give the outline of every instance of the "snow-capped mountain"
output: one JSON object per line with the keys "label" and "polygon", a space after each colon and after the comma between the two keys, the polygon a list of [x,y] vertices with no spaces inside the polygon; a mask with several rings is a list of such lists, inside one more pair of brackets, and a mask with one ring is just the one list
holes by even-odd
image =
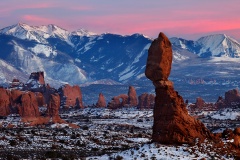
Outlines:
{"label": "snow-capped mountain", "polygon": [[201,46],[201,48],[198,53],[200,57],[201,56],[214,56],[219,57],[223,56],[230,57],[235,57],[239,58],[240,56],[240,43],[235,40],[232,38],[224,34],[215,34],[217,35],[212,35],[203,37],[197,40],[195,43],[196,46]]}
{"label": "snow-capped mountain", "polygon": [[183,49],[186,49],[191,52],[196,54],[201,57],[228,57],[239,58],[240,56],[240,43],[234,39],[224,34],[217,34],[215,35],[211,35],[199,38],[197,41],[187,40],[181,38],[177,38],[175,37],[170,39],[171,43]]}
{"label": "snow-capped mountain", "polygon": [[68,31],[57,26],[52,24],[45,26],[30,26],[26,24],[22,23],[19,23],[2,29],[0,30],[0,34],[11,35],[17,38],[25,40],[31,40],[35,41],[39,43],[48,44],[47,40],[45,39],[52,38],[59,38],[65,41],[70,45],[72,45],[72,44],[69,39],[69,35],[70,33]]}
{"label": "snow-capped mountain", "polygon": [[[148,50],[151,43],[152,39],[141,34],[125,35],[120,35],[108,33],[98,34],[82,29],[71,32],[55,25],[37,26],[30,26],[19,22],[18,24],[7,27],[0,30],[0,59],[10,65],[23,76],[28,75],[32,72],[40,71],[44,71],[46,80],[53,81],[60,83],[81,84],[85,83],[92,84],[102,79],[105,79],[104,83],[109,84],[115,82],[123,84],[145,79],[144,73]],[[170,38],[173,45],[173,64],[184,64],[189,65],[189,59],[192,62],[199,57],[216,56],[238,57],[240,45],[237,41],[225,35],[215,35],[203,37],[196,41],[185,40],[181,38]],[[2,76],[5,82],[10,81],[9,76]],[[183,72],[188,72],[187,67]],[[172,69],[175,72],[177,73],[177,69]]]}

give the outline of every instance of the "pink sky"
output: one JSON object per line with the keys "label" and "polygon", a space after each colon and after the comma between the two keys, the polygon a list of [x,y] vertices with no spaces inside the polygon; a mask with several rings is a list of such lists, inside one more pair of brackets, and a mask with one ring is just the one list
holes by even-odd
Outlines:
{"label": "pink sky", "polygon": [[188,39],[196,39],[202,36],[219,33],[224,33],[240,41],[240,0],[167,0],[153,0],[149,1],[143,0],[123,0],[119,1],[111,0],[73,0],[69,1],[63,0],[43,0],[39,1],[25,0],[9,0],[7,1],[0,1],[0,28],[1,28],[21,22],[34,26],[39,25],[55,24],[61,27],[71,31],[83,28],[93,32],[99,33],[109,32],[119,34],[126,34],[141,33],[153,38],[157,36],[160,31],[164,32],[170,37],[176,36]]}

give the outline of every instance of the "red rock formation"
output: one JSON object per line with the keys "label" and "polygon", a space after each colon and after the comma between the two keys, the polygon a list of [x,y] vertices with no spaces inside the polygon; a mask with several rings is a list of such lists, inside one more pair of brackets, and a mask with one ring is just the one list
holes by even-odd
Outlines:
{"label": "red rock formation", "polygon": [[35,95],[37,100],[38,106],[44,106],[45,104],[45,100],[43,94],[39,92],[35,92]]}
{"label": "red rock formation", "polygon": [[155,95],[151,94],[144,93],[138,97],[138,108],[143,109],[144,109],[147,108],[145,109],[153,108],[155,103]]}
{"label": "red rock formation", "polygon": [[106,107],[107,105],[106,106],[106,101],[104,95],[101,93],[100,92],[98,100],[96,104],[96,107]]}
{"label": "red rock formation", "polygon": [[135,88],[133,86],[129,86],[128,97],[127,106],[131,107],[136,106],[137,106],[138,102],[137,98],[137,94]]}
{"label": "red rock formation", "polygon": [[18,106],[19,113],[21,117],[38,117],[40,116],[37,100],[34,93],[32,92],[26,92],[22,94],[21,99],[21,104],[19,105]]}
{"label": "red rock formation", "polygon": [[67,108],[72,106],[73,107],[84,108],[83,106],[82,99],[82,94],[79,86],[75,86],[71,87],[71,86],[67,84],[63,86],[59,89],[60,96],[61,98],[61,102],[66,108],[67,106]]}
{"label": "red rock formation", "polygon": [[162,33],[160,33],[158,38],[153,41],[151,46],[150,47],[148,52],[148,56],[145,73],[146,77],[153,81],[166,80],[167,80],[169,75],[170,75],[172,60],[172,52],[171,43],[166,36]]}
{"label": "red rock formation", "polygon": [[7,90],[3,88],[0,88],[0,116],[6,116],[10,114],[10,92]]}
{"label": "red rock formation", "polygon": [[172,51],[171,44],[167,37],[162,33],[160,33],[158,38],[153,41],[149,49],[146,69],[145,73],[148,78],[153,81],[155,87],[156,94],[154,110],[154,119],[152,139],[154,142],[158,142],[168,144],[179,144],[186,143],[190,144],[194,143],[195,139],[198,138],[202,140],[206,138],[210,138],[211,134],[203,124],[189,115],[182,97],[174,90],[172,82],[167,79],[170,73],[172,60]]}
{"label": "red rock formation", "polygon": [[240,150],[240,127],[239,127],[235,129],[234,132],[235,136],[234,137],[234,143],[235,147],[239,148]]}
{"label": "red rock formation", "polygon": [[60,103],[60,98],[59,94],[55,93],[50,95],[50,100],[47,107],[47,116],[52,118],[52,122],[55,123],[66,123],[65,121],[61,119],[59,115]]}
{"label": "red rock formation", "polygon": [[44,72],[35,72],[31,73],[31,74],[29,78],[30,79],[37,81],[40,85],[44,85],[45,83],[44,76]]}
{"label": "red rock formation", "polygon": [[128,95],[122,94],[121,95],[113,97],[111,102],[108,103],[107,107],[110,109],[115,109],[120,108],[126,105],[128,100]]}
{"label": "red rock formation", "polygon": [[60,98],[59,94],[55,93],[56,94],[51,94],[50,96],[50,100],[47,106],[47,116],[52,117],[60,116],[59,115],[60,102]]}
{"label": "red rock formation", "polygon": [[201,97],[197,97],[196,100],[196,107],[199,108],[203,108],[205,104],[205,102]]}
{"label": "red rock formation", "polygon": [[234,90],[230,90],[225,93],[225,103],[229,106],[236,105],[240,104],[240,94],[238,90],[239,89],[232,89]]}
{"label": "red rock formation", "polygon": [[219,96],[217,102],[215,104],[216,108],[219,109],[224,108],[226,106],[225,101],[225,99],[223,97]]}

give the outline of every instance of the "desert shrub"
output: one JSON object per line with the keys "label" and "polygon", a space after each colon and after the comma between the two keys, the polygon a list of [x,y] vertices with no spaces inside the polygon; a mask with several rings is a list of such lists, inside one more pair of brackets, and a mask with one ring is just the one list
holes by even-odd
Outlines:
{"label": "desert shrub", "polygon": [[10,140],[9,142],[11,146],[13,146],[17,145],[17,141],[15,140]]}
{"label": "desert shrub", "polygon": [[83,130],[88,130],[89,128],[89,127],[85,125],[81,127]]}
{"label": "desert shrub", "polygon": [[118,160],[123,160],[123,157],[119,155],[117,155],[115,159]]}

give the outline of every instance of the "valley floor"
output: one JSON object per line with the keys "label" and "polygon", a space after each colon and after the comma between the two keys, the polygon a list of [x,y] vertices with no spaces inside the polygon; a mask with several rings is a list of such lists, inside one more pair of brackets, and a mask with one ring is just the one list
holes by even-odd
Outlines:
{"label": "valley floor", "polygon": [[[173,146],[156,144],[151,142],[151,138],[153,121],[153,113],[151,109],[143,110],[139,110],[136,108],[125,108],[114,110],[95,108],[86,108],[82,110],[78,110],[72,109],[68,111],[61,111],[60,114],[61,118],[68,122],[78,125],[80,128],[74,129],[67,124],[50,124],[45,126],[27,127],[21,122],[18,115],[11,115],[4,119],[0,119],[0,123],[2,126],[0,133],[0,154],[2,159],[16,158],[17,159],[24,158],[33,159],[54,158],[60,158],[64,159],[73,158],[102,159],[187,159],[199,159],[203,158],[212,159],[233,159],[232,154],[227,152],[223,154],[214,149],[210,149],[211,143],[207,142],[201,145],[196,142],[196,145],[192,146],[185,145],[181,146]],[[217,112],[194,113],[199,116],[203,115],[202,120],[208,127],[216,132],[231,127],[239,126],[239,116],[235,116],[233,120],[229,120],[228,118],[218,118],[222,115],[228,113],[230,114],[239,113],[239,110],[235,109],[236,110],[225,110]],[[215,122],[221,123],[217,129],[212,127]],[[234,140],[230,139],[223,143],[230,143]],[[11,126],[14,128],[9,128],[6,126]]]}

